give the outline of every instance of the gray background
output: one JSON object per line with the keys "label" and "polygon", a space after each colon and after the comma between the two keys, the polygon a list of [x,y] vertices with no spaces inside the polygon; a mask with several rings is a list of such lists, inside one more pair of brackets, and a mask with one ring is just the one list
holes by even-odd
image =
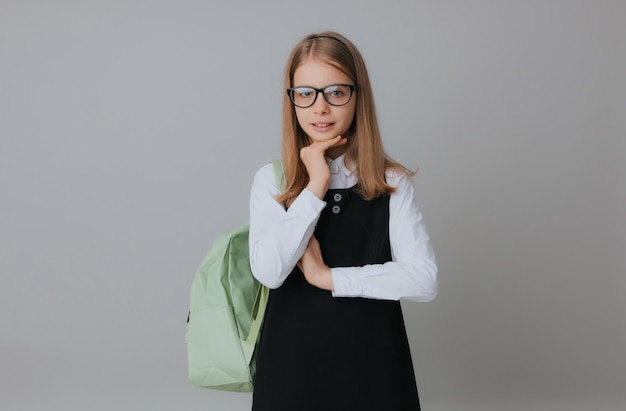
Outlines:
{"label": "gray background", "polygon": [[304,34],[329,28],[342,32],[358,45],[369,67],[387,152],[408,166],[421,168],[415,183],[440,266],[440,296],[434,303],[403,304],[425,411],[512,410],[624,410],[626,402],[626,226],[626,166],[626,2],[617,0],[559,1],[269,1],[265,2],[163,1],[2,1],[0,9],[0,408],[4,410],[249,410],[250,396],[199,389],[187,382],[184,336],[189,287],[196,269],[216,234],[246,222],[248,194],[254,171],[279,153],[282,70],[290,49]]}

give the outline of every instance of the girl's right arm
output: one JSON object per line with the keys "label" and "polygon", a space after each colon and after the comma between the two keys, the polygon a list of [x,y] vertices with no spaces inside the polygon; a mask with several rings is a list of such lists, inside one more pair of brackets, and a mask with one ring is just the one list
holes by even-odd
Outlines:
{"label": "girl's right arm", "polygon": [[318,198],[311,190],[305,188],[287,210],[274,198],[281,193],[276,185],[272,165],[268,164],[259,170],[255,176],[251,191],[250,204],[250,234],[249,238],[250,256],[250,263],[253,275],[263,284],[270,288],[278,288],[285,280],[302,256],[313,233],[321,212],[326,203]]}
{"label": "girl's right arm", "polygon": [[300,150],[300,156],[309,176],[309,182],[287,210],[274,199],[281,193],[276,185],[272,165],[268,164],[255,174],[250,201],[250,233],[249,239],[250,263],[253,275],[263,284],[270,288],[279,288],[305,252],[322,210],[326,204],[323,199],[329,184],[330,170],[325,157],[326,150],[332,147],[342,146],[347,143],[347,139],[337,136],[329,140],[314,142]]}

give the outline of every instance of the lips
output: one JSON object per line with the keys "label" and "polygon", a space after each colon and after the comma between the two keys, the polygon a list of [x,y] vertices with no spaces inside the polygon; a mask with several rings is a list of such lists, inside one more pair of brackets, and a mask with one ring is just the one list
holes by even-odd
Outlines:
{"label": "lips", "polygon": [[322,129],[330,127],[335,124],[334,123],[326,122],[320,122],[318,123],[311,123],[311,124],[313,127]]}

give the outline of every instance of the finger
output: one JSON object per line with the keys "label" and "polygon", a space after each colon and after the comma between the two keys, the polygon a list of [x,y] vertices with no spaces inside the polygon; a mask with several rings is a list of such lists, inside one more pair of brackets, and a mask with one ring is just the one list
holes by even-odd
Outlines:
{"label": "finger", "polygon": [[319,142],[320,148],[325,151],[329,148],[330,148],[337,145],[345,144],[346,143],[341,141],[343,140],[347,141],[348,140],[344,139],[339,135],[329,140],[321,142]]}
{"label": "finger", "polygon": [[348,141],[348,139],[341,136],[336,136],[340,138],[339,139],[333,146],[337,146],[346,144]]}
{"label": "finger", "polygon": [[[335,145],[340,141],[341,141],[341,136],[337,136],[329,140],[323,141],[317,141],[312,143],[308,146],[304,147],[303,149],[307,149],[307,148],[320,150],[320,151],[324,152],[329,148]],[[301,151],[302,154],[302,149]]]}

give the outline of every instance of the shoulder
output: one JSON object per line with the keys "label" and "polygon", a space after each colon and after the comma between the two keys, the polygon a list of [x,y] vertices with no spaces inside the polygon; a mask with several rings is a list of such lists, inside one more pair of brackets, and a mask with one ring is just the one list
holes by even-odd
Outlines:
{"label": "shoulder", "polygon": [[405,191],[413,188],[413,181],[412,176],[405,171],[394,167],[389,167],[385,172],[386,183],[390,186],[396,189],[395,194],[399,191]]}
{"label": "shoulder", "polygon": [[272,164],[269,162],[265,164],[260,168],[259,168],[255,175],[255,180],[260,179],[260,180],[264,180],[268,178],[273,178],[273,168]]}
{"label": "shoulder", "polygon": [[261,167],[255,174],[253,182],[253,190],[256,189],[270,192],[274,195],[281,193],[276,182],[276,177],[274,171],[274,167],[272,163],[268,162]]}

